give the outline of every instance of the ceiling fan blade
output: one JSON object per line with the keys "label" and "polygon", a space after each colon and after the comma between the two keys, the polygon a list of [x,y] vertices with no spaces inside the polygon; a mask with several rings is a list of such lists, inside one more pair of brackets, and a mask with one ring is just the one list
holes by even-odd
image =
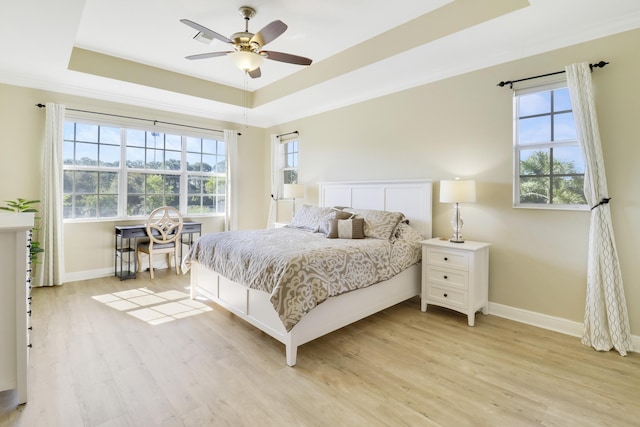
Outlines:
{"label": "ceiling fan blade", "polygon": [[285,32],[288,27],[286,24],[279,20],[277,20],[270,23],[263,28],[259,31],[251,38],[251,42],[257,42],[259,45],[261,47],[276,39],[278,37]]}
{"label": "ceiling fan blade", "polygon": [[248,72],[249,76],[252,78],[257,78],[261,77],[261,72],[260,68],[257,68],[253,70]]}
{"label": "ceiling fan blade", "polygon": [[184,58],[191,60],[205,59],[227,55],[228,53],[232,53],[232,51],[222,51],[220,52],[214,52],[199,54],[187,56]]}
{"label": "ceiling fan blade", "polygon": [[272,60],[288,63],[300,65],[311,65],[312,61],[311,59],[295,55],[280,52],[268,51],[261,51],[260,53],[266,54],[266,58]]}
{"label": "ceiling fan blade", "polygon": [[219,34],[214,31],[207,28],[190,20],[186,19],[182,19],[179,21],[190,27],[204,34],[210,38],[215,38],[222,41],[226,43],[232,43],[231,40],[224,36]]}

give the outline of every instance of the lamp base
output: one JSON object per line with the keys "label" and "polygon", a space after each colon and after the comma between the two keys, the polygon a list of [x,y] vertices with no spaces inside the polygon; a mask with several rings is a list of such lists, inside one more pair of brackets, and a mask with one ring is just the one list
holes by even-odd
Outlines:
{"label": "lamp base", "polygon": [[456,203],[455,206],[453,215],[452,215],[450,223],[453,229],[453,234],[449,241],[453,243],[464,243],[464,239],[462,237],[462,228],[464,223],[461,217],[460,212],[460,208],[458,203]]}

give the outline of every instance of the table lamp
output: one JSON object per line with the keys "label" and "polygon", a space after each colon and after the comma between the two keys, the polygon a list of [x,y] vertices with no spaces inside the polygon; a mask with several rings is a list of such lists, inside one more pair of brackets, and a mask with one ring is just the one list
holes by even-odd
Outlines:
{"label": "table lamp", "polygon": [[295,215],[295,198],[304,198],[305,194],[305,186],[302,184],[283,184],[283,198],[288,199],[293,199],[292,210],[292,219]]}
{"label": "table lamp", "polygon": [[456,243],[464,243],[461,232],[463,225],[463,221],[460,214],[460,203],[474,203],[476,200],[475,180],[457,180],[442,180],[440,183],[440,203],[455,203],[455,207],[453,215],[450,222],[454,231],[450,241]]}

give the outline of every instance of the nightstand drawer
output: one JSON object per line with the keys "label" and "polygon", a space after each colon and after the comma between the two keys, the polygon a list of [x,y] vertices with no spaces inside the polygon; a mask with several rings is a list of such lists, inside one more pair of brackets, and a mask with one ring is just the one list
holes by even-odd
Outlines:
{"label": "nightstand drawer", "polygon": [[459,269],[468,270],[469,264],[469,256],[467,252],[435,248],[427,248],[427,256],[428,264],[433,265],[450,267]]}
{"label": "nightstand drawer", "polygon": [[428,302],[434,302],[440,305],[463,309],[467,308],[467,294],[466,292],[454,290],[437,286],[429,286],[428,290],[427,299]]}
{"label": "nightstand drawer", "polygon": [[426,276],[424,279],[428,282],[448,287],[453,287],[462,290],[468,289],[469,278],[468,277],[468,272],[459,270],[440,268],[428,265],[425,272]]}

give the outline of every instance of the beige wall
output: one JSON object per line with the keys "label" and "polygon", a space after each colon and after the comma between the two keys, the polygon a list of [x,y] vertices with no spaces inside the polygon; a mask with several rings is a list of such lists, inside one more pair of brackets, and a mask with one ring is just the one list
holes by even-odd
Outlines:
{"label": "beige wall", "polygon": [[[35,107],[36,103],[53,102],[65,104],[68,108],[92,110],[106,113],[124,115],[216,129],[235,129],[243,133],[239,138],[239,170],[238,184],[240,189],[239,208],[239,227],[244,228],[263,228],[267,222],[266,209],[269,200],[265,180],[267,164],[264,160],[268,152],[264,143],[265,133],[263,129],[176,114],[119,104],[0,84],[0,128],[2,132],[0,166],[2,173],[0,181],[0,200],[14,199],[18,197],[39,198],[41,178],[41,143],[44,133],[45,110]],[[114,224],[137,224],[141,221],[117,222],[65,223],[65,274],[107,270],[113,267]],[[223,227],[223,218],[190,218],[203,222],[203,232],[221,231]]]}
{"label": "beige wall", "polygon": [[[307,191],[306,203],[317,203],[317,181],[432,178],[437,181],[458,176],[476,179],[478,184],[478,203],[463,207],[464,235],[467,239],[491,242],[490,302],[582,322],[584,311],[589,212],[551,211],[512,208],[512,94],[509,89],[496,87],[497,82],[556,71],[573,62],[608,60],[610,65],[593,73],[610,194],[613,198],[611,206],[633,332],[640,335],[640,270],[636,267],[640,246],[640,146],[638,125],[640,108],[640,56],[637,49],[640,44],[639,30],[500,65],[271,128],[269,134],[300,130],[300,182],[312,187]],[[438,203],[438,188],[436,184],[434,204],[434,236],[449,236],[451,206]]]}

